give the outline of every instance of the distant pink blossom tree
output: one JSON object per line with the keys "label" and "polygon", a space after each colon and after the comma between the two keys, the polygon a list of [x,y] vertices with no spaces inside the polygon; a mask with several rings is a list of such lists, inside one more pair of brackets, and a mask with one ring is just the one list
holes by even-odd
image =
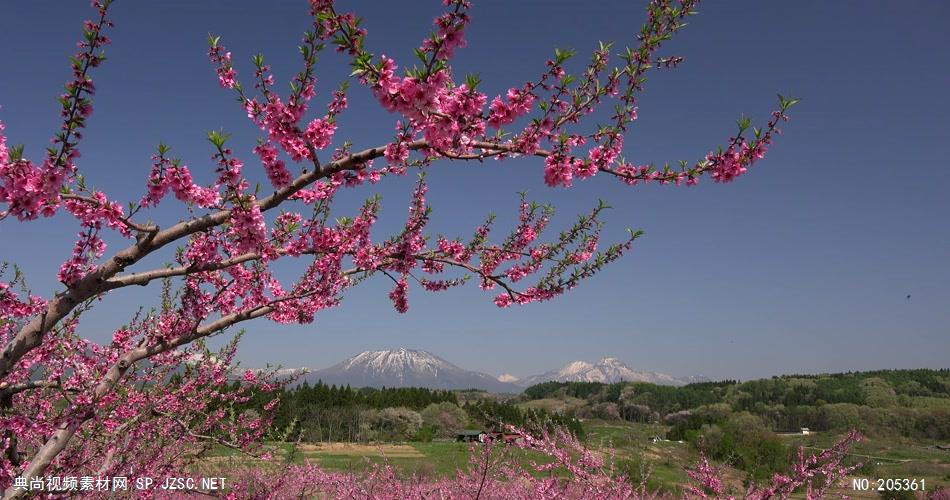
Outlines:
{"label": "distant pink blossom tree", "polygon": [[[212,185],[197,184],[189,167],[159,143],[140,197],[126,205],[92,186],[79,167],[80,148],[96,89],[90,75],[104,60],[111,0],[93,0],[96,17],[85,23],[78,53],[71,59],[72,75],[61,98],[61,127],[44,156],[31,161],[20,146],[8,145],[0,122],[0,218],[28,223],[66,211],[80,227],[72,253],[58,269],[62,290],[47,299],[31,294],[17,268],[5,267],[0,293],[0,483],[7,499],[21,495],[16,482],[44,476],[122,475],[159,476],[184,472],[213,443],[262,454],[259,444],[270,424],[268,415],[235,414],[233,408],[247,398],[246,390],[228,391],[235,344],[214,356],[202,341],[250,319],[265,318],[278,323],[309,323],[323,310],[337,306],[348,289],[375,275],[394,282],[389,296],[398,312],[407,311],[410,285],[428,291],[442,291],[474,279],[500,308],[548,300],[565,293],[627,252],[641,233],[608,245],[600,242],[602,203],[557,236],[544,239],[553,210],[521,199],[514,231],[496,237],[491,216],[467,237],[428,237],[425,231],[430,216],[424,172],[443,163],[538,157],[539,173],[549,186],[565,188],[599,174],[629,184],[695,185],[706,174],[715,182],[731,182],[765,154],[794,100],[780,97],[779,107],[761,130],[740,119],[737,134],[700,160],[675,167],[635,164],[622,157],[623,138],[637,117],[638,99],[650,71],[678,66],[682,57],[659,55],[659,50],[693,12],[695,0],[652,0],[636,44],[611,61],[612,45],[602,43],[578,75],[568,74],[565,64],[574,53],[558,50],[534,81],[514,84],[502,97],[480,93],[478,77],[458,78],[450,63],[455,52],[465,47],[470,1],[444,0],[446,11],[417,49],[416,67],[400,71],[392,57],[370,53],[358,16],[337,10],[331,0],[310,0],[311,27],[301,44],[302,69],[292,80],[290,93],[280,94],[263,56],[254,56],[253,84],[243,85],[220,38],[211,36],[209,55],[221,86],[236,94],[248,118],[262,131],[252,150],[272,187],[258,193],[245,174],[247,168],[220,131],[208,133],[217,175]],[[316,57],[328,44],[351,60],[355,81],[369,88],[380,105],[395,115],[392,141],[359,149],[335,140],[338,116],[348,108],[345,83],[322,109],[311,105],[316,83]],[[403,229],[383,239],[372,234],[381,204],[375,196],[349,217],[330,219],[330,208],[337,192],[412,172],[419,172]],[[76,335],[82,315],[99,299],[129,286],[160,286],[161,306],[132,314],[127,324],[116,328],[110,344],[98,344]],[[181,207],[181,221],[163,228],[145,218],[148,209],[168,201],[170,193]],[[278,279],[271,267],[280,260],[305,261],[305,270],[292,281]],[[244,372],[244,388],[275,389],[272,374]],[[597,108],[613,105],[610,121],[596,128],[583,123]],[[108,252],[103,233],[113,232],[129,240],[127,247]],[[180,246],[173,263],[154,262],[159,249]],[[465,492],[471,478],[461,475],[452,487]],[[534,488],[559,487],[539,481]],[[537,446],[558,453],[543,440]]]}

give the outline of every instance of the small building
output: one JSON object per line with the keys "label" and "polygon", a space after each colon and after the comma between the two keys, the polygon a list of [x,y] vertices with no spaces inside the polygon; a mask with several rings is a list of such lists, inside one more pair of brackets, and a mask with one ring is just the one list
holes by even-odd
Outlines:
{"label": "small building", "polygon": [[523,444],[524,442],[523,436],[519,434],[500,431],[493,431],[486,434],[483,441],[501,442],[507,444]]}
{"label": "small building", "polygon": [[492,431],[487,431],[467,429],[456,433],[456,442],[478,442],[482,443],[493,442],[499,442],[507,444],[521,444],[524,442],[523,438],[520,434],[503,432],[494,430]]}
{"label": "small building", "polygon": [[774,431],[776,435],[781,436],[789,437],[793,436],[808,435],[813,434],[808,427],[802,427],[798,429],[780,430]]}
{"label": "small building", "polygon": [[467,429],[461,431],[457,433],[456,437],[456,441],[461,442],[484,442],[487,432],[479,430],[473,430]]}

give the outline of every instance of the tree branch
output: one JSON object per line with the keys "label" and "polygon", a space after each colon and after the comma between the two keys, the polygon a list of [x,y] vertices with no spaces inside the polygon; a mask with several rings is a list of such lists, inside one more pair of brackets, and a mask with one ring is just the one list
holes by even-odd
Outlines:
{"label": "tree branch", "polygon": [[[79,304],[110,289],[106,281],[160,248],[195,233],[223,224],[230,219],[230,210],[224,209],[204,216],[181,222],[164,230],[150,232],[134,244],[118,252],[95,270],[87,274],[74,285],[51,300],[44,312],[36,316],[19,330],[15,337],[9,341],[0,354],[0,379],[6,376],[19,360],[28,353],[40,345],[45,334]],[[320,179],[341,171],[358,167],[370,160],[383,156],[385,145],[352,154],[309,172],[304,172],[289,185],[256,202],[263,212],[275,208],[303,189]],[[412,151],[427,147],[427,142],[420,140],[407,145]]]}
{"label": "tree branch", "polygon": [[[136,223],[131,220],[131,215],[118,219],[126,226],[131,229],[144,234],[155,233],[159,231],[159,227],[153,224],[144,225]],[[74,194],[61,194],[62,199],[79,201],[98,207],[102,204],[97,200],[93,198]]]}

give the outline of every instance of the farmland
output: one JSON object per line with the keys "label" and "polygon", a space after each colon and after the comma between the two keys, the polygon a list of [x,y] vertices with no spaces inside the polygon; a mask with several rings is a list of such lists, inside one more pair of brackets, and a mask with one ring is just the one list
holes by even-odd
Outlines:
{"label": "farmland", "polygon": [[[469,466],[470,447],[483,445],[438,440],[430,442],[371,443],[269,443],[268,447],[274,452],[276,459],[266,462],[244,456],[223,448],[217,448],[214,453],[199,464],[197,471],[203,473],[227,473],[243,467],[279,467],[286,462],[301,463],[308,461],[328,470],[345,471],[360,471],[378,464],[389,463],[400,475],[430,478],[451,477],[458,470]],[[625,474],[637,481],[645,481],[648,489],[662,492],[666,495],[679,495],[689,480],[684,470],[699,458],[699,452],[687,443],[653,438],[665,435],[669,428],[663,425],[593,420],[584,422],[585,440],[588,446],[605,454],[616,468],[617,474]],[[854,446],[848,459],[866,464],[854,474],[853,478],[867,478],[873,489],[877,478],[914,478],[925,481],[928,490],[950,485],[950,452],[927,447],[925,443],[912,440],[871,438]],[[839,435],[816,433],[806,436],[783,437],[790,450],[804,445],[806,454],[831,445]],[[737,493],[742,490],[748,473],[725,464],[724,475],[730,488]],[[856,498],[879,498],[878,491],[852,492],[850,477],[840,491]],[[520,459],[540,459],[539,454],[517,450]]]}

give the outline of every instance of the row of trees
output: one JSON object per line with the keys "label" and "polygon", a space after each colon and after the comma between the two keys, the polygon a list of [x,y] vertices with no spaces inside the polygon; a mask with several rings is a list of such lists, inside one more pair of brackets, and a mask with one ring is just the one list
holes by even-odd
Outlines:
{"label": "row of trees", "polygon": [[248,387],[236,380],[229,388],[235,392],[249,392],[246,402],[236,408],[237,412],[262,413],[275,397],[279,400],[279,405],[273,409],[269,430],[274,436],[287,440],[301,439],[308,442],[344,441],[349,442],[427,440],[438,438],[452,438],[460,431],[470,427],[481,430],[500,429],[507,425],[513,425],[530,432],[563,430],[575,436],[583,436],[583,429],[577,420],[569,416],[553,415],[543,410],[523,409],[507,401],[499,401],[489,397],[468,398],[460,403],[456,392],[423,388],[364,388],[354,389],[348,386],[329,385],[319,382],[311,386],[305,382],[295,387],[269,391]]}
{"label": "row of trees", "polygon": [[[446,402],[455,404],[459,402],[455,392],[447,390],[437,390],[417,387],[399,388],[374,388],[370,387],[352,388],[347,385],[329,385],[319,381],[312,385],[305,381],[299,385],[282,389],[277,394],[282,402],[278,418],[283,413],[295,413],[295,408],[310,406],[332,407],[345,406],[364,406],[373,408],[404,407],[419,410],[431,404]],[[232,384],[236,387],[241,384],[238,380]]]}
{"label": "row of trees", "polygon": [[632,397],[664,414],[705,404],[728,401],[742,409],[749,409],[760,403],[790,406],[832,403],[847,403],[879,407],[912,405],[914,397],[950,398],[950,369],[915,369],[911,370],[886,370],[814,375],[786,375],[743,382],[727,381],[696,383],[678,387],[636,382],[623,382],[615,384],[606,384],[595,382],[547,382],[527,388],[523,395],[529,399],[564,396],[615,402]]}
{"label": "row of trees", "polygon": [[725,389],[737,383],[732,381],[701,383],[678,387],[636,382],[624,382],[612,384],[606,384],[598,382],[556,382],[552,381],[529,387],[523,393],[524,397],[530,400],[567,396],[597,402],[611,402],[616,403],[622,400],[647,405],[652,409],[662,414],[720,401]]}

